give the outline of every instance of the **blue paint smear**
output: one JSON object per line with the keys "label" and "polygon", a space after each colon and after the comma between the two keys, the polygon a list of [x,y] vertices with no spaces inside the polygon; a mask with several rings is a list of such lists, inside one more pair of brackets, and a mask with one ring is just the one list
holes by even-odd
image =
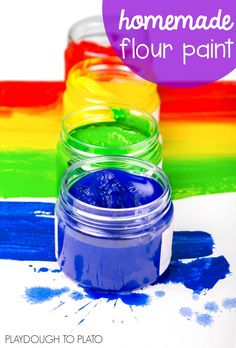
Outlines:
{"label": "blue paint smear", "polygon": [[207,314],[198,314],[196,317],[196,322],[200,325],[204,327],[211,326],[213,323],[213,319],[211,315]]}
{"label": "blue paint smear", "polygon": [[55,203],[29,202],[10,202],[1,201],[0,206],[0,259],[47,261],[55,261],[54,250],[54,221],[53,220]]}
{"label": "blue paint smear", "polygon": [[156,291],[155,293],[156,297],[157,297],[161,298],[165,296],[165,292],[163,291]]}
{"label": "blue paint smear", "polygon": [[205,290],[211,290],[220,279],[224,279],[230,272],[229,268],[229,264],[223,256],[214,257],[197,259],[188,263],[183,263],[180,261],[172,261],[169,267],[165,273],[157,280],[157,283],[162,283],[166,284],[172,282],[170,283],[182,284],[193,291],[198,294]]}
{"label": "blue paint smear", "polygon": [[180,231],[178,232],[174,232],[174,235],[172,247],[172,260],[185,259],[195,258],[208,256],[213,253],[214,243],[212,237],[209,233],[200,231]]}
{"label": "blue paint smear", "polygon": [[25,294],[28,301],[35,304],[40,304],[51,300],[56,297],[60,296],[65,293],[69,291],[69,288],[66,287],[58,289],[54,289],[47,287],[34,287],[26,289]]}
{"label": "blue paint smear", "polygon": [[224,300],[223,303],[222,302],[224,308],[227,309],[236,309],[236,298],[228,298]]}
{"label": "blue paint smear", "polygon": [[73,291],[70,295],[71,299],[74,299],[72,300],[76,301],[80,300],[84,298],[84,295],[77,291]]}
{"label": "blue paint smear", "polygon": [[130,293],[122,293],[124,294],[118,293],[109,293],[96,291],[89,289],[85,289],[85,291],[88,297],[92,299],[99,299],[103,298],[109,300],[107,301],[111,301],[119,299],[124,303],[131,306],[145,306],[149,304],[150,303],[150,299],[149,295],[142,293],[134,293],[136,292]]}
{"label": "blue paint smear", "polygon": [[150,302],[150,298],[147,294],[141,293],[130,293],[132,294],[122,295],[120,297],[121,301],[126,304],[132,306],[145,306],[149,304]]}
{"label": "blue paint smear", "polygon": [[45,267],[41,267],[38,271],[38,273],[45,273],[49,271],[49,269]]}
{"label": "blue paint smear", "polygon": [[216,302],[212,301],[213,302],[207,302],[205,305],[205,310],[206,310],[210,312],[217,313],[219,309],[219,308]]}
{"label": "blue paint smear", "polygon": [[187,318],[191,318],[193,314],[192,309],[189,307],[182,307],[179,311],[182,316]]}

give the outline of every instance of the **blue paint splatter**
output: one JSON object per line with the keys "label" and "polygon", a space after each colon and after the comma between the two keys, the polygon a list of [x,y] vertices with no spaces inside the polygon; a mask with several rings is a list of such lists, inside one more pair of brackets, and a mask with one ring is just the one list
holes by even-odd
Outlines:
{"label": "blue paint splatter", "polygon": [[180,261],[172,261],[167,271],[158,279],[157,283],[179,283],[192,290],[196,293],[200,293],[204,290],[211,290],[220,279],[224,279],[230,272],[229,268],[229,264],[223,256],[212,258],[205,258],[197,259],[188,263],[183,263]]}
{"label": "blue paint splatter", "polygon": [[49,269],[45,267],[41,267],[38,271],[38,273],[42,273],[41,272],[45,273],[49,271]]}
{"label": "blue paint splatter", "polygon": [[77,291],[73,291],[70,295],[71,298],[75,301],[76,301],[80,300],[84,298],[84,295]]}
{"label": "blue paint splatter", "polygon": [[69,288],[63,287],[65,288],[57,289],[52,289],[48,287],[34,287],[26,289],[25,294],[28,301],[35,304],[40,304],[51,300],[56,297],[60,296],[65,293],[69,291]]}
{"label": "blue paint splatter", "polygon": [[224,300],[223,303],[222,302],[224,308],[227,309],[236,309],[236,298],[228,298]]}
{"label": "blue paint splatter", "polygon": [[94,291],[90,289],[85,289],[85,291],[88,297],[92,299],[99,299],[103,298],[109,300],[107,301],[112,301],[120,299],[122,302],[128,305],[133,306],[145,306],[149,304],[150,303],[150,299],[149,295],[142,293],[123,293],[125,294],[117,293],[108,293],[104,292]]}
{"label": "blue paint splatter", "polygon": [[63,271],[60,269],[54,269],[50,271],[53,273],[61,273]]}
{"label": "blue paint splatter", "polygon": [[200,325],[204,327],[211,326],[213,323],[214,322],[212,316],[208,314],[198,314],[196,317],[196,322]]}
{"label": "blue paint splatter", "polygon": [[89,298],[97,300],[98,299],[104,298],[108,300],[109,301],[117,300],[119,297],[118,293],[114,293],[102,292],[94,290],[88,288],[84,289],[84,290]]}
{"label": "blue paint splatter", "polygon": [[216,302],[212,301],[213,302],[207,302],[205,305],[205,310],[206,310],[210,312],[217,313],[219,309],[219,308]]}
{"label": "blue paint splatter", "polygon": [[174,232],[174,236],[172,246],[172,260],[185,259],[195,258],[207,256],[211,255],[213,253],[214,243],[212,237],[209,233],[200,231],[181,231],[177,232]]}
{"label": "blue paint splatter", "polygon": [[189,307],[182,307],[179,311],[182,316],[184,317],[191,318],[193,314],[192,309]]}
{"label": "blue paint splatter", "polygon": [[155,293],[156,297],[157,297],[161,298],[165,296],[165,292],[163,291],[156,291]]}
{"label": "blue paint splatter", "polygon": [[145,306],[149,304],[150,302],[150,298],[147,294],[141,293],[132,293],[125,295],[121,295],[120,298],[122,301],[124,303],[131,306]]}

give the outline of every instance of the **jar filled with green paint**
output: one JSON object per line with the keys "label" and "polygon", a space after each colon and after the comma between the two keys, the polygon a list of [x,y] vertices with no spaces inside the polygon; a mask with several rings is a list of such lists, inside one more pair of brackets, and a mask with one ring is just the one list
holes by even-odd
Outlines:
{"label": "jar filled with green paint", "polygon": [[151,162],[160,167],[162,166],[162,147],[159,138],[159,128],[156,119],[150,114],[142,110],[123,105],[102,105],[83,108],[76,111],[65,116],[62,121],[62,127],[60,137],[57,148],[57,166],[58,186],[60,185],[61,179],[64,172],[69,166],[78,161],[96,156],[110,155],[114,156],[119,155],[130,156],[143,159]]}

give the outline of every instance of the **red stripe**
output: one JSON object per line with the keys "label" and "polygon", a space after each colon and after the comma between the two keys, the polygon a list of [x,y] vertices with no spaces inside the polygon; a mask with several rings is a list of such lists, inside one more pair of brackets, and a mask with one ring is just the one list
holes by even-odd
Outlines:
{"label": "red stripe", "polygon": [[56,103],[62,93],[65,89],[65,82],[53,82],[19,81],[2,81],[0,84],[0,106],[15,107],[34,107],[45,106]]}

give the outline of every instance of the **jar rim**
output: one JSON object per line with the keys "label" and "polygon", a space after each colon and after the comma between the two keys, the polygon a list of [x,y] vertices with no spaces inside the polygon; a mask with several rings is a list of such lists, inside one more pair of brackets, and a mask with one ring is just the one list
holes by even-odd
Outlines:
{"label": "jar rim", "polygon": [[[68,42],[78,42],[82,39],[87,38],[94,35],[101,35],[106,36],[105,29],[102,17],[100,16],[89,16],[91,17],[84,18],[75,22],[69,29],[68,36]],[[85,33],[86,30],[86,35]]]}
{"label": "jar rim", "polygon": [[[106,150],[112,151],[120,149],[129,150],[132,152],[133,149],[137,149],[137,147],[141,147],[147,143],[148,141],[152,142],[158,140],[160,135],[159,131],[159,127],[157,121],[153,115],[148,112],[141,109],[137,107],[131,107],[127,104],[109,103],[105,103],[101,105],[95,105],[82,108],[76,110],[64,116],[62,120],[62,128],[61,137],[63,140],[63,134],[65,134],[67,138],[71,140],[76,144],[80,146],[88,147],[93,149],[102,150]],[[146,116],[150,121],[153,127],[153,131],[151,135],[144,140],[140,142],[135,143],[135,144],[120,146],[119,147],[103,146],[90,144],[79,140],[71,136],[70,132],[68,132],[66,128],[65,123],[69,118],[81,113],[97,110],[111,110],[112,107],[120,109],[127,109],[132,112],[133,110],[136,114],[138,113],[137,117]],[[77,152],[81,152],[80,150],[68,144],[67,141],[67,146]]]}

